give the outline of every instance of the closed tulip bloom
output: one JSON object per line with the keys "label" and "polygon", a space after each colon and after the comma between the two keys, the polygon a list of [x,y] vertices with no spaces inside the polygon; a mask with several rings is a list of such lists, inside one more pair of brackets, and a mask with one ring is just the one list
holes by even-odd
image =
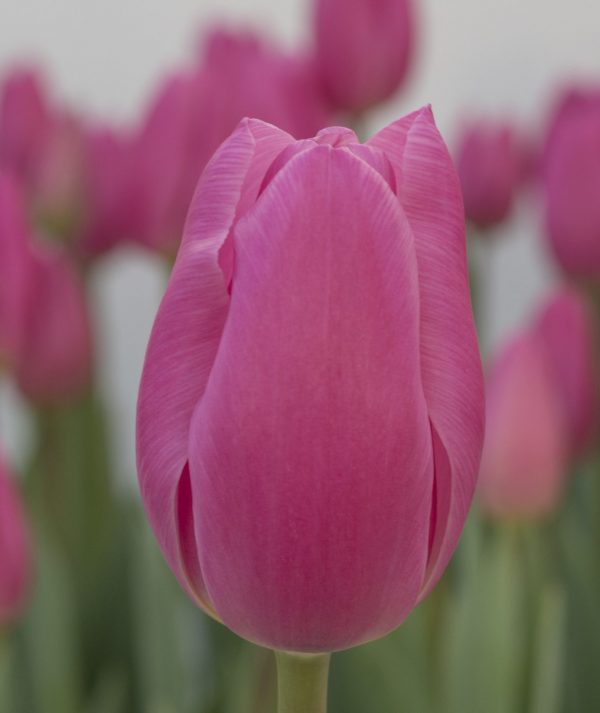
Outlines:
{"label": "closed tulip bloom", "polygon": [[506,345],[493,364],[488,377],[486,431],[479,483],[479,494],[482,505],[492,516],[505,518],[537,518],[551,513],[560,501],[564,488],[569,445],[567,425],[554,372],[548,360],[545,344],[533,330],[518,336]]}
{"label": "closed tulip bloom", "polygon": [[23,609],[29,588],[31,576],[31,563],[30,540],[24,512],[17,489],[11,481],[7,465],[0,453],[0,633],[17,619]]}
{"label": "closed tulip bloom", "polygon": [[509,216],[522,172],[522,163],[516,135],[509,125],[480,121],[465,128],[460,141],[456,158],[465,207],[466,218],[480,228],[485,229],[501,223]]}
{"label": "closed tulip bloom", "polygon": [[597,424],[598,394],[595,348],[595,338],[592,318],[586,303],[576,290],[566,287],[551,297],[542,309],[537,321],[536,329],[546,348],[547,356],[559,389],[569,432],[570,451],[574,455],[578,455],[589,445]]}
{"label": "closed tulip bloom", "polygon": [[167,561],[190,596],[239,635],[275,649],[310,652],[333,651],[379,637],[397,627],[440,577],[455,547],[471,503],[483,437],[483,386],[467,281],[463,209],[457,175],[428,108],[390,125],[363,146],[349,129],[329,128],[308,140],[297,141],[279,129],[256,120],[244,120],[209,163],[196,190],[176,264],[151,335],[139,395],[137,425],[138,472],[145,507]]}
{"label": "closed tulip bloom", "polygon": [[130,189],[131,185],[132,157],[132,142],[129,136],[113,128],[106,127],[87,127],[84,139],[84,173],[85,211],[79,237],[79,246],[84,256],[92,256],[104,253],[121,244],[131,237],[135,229],[135,217],[132,212]]}
{"label": "closed tulip bloom", "polygon": [[599,278],[600,272],[600,88],[588,90],[574,90],[566,95],[555,114],[546,145],[543,163],[546,204],[546,228],[548,238],[558,262],[567,273],[576,277]]}
{"label": "closed tulip bloom", "polygon": [[336,108],[355,113],[359,113],[390,98],[399,87],[406,76],[413,50],[414,21],[412,0],[316,0],[315,17],[316,50],[317,62],[325,92]]}
{"label": "closed tulip bloom", "polygon": [[52,116],[40,76],[35,70],[27,68],[17,68],[4,78],[0,95],[0,165],[13,171],[21,180],[30,181],[37,170],[38,161],[48,138]]}
{"label": "closed tulip bloom", "polygon": [[3,259],[0,264],[0,348],[5,348],[8,361],[24,393],[34,401],[57,401],[74,396],[84,389],[89,381],[91,360],[91,339],[89,319],[83,286],[67,254],[56,246],[43,243],[34,239],[28,226],[22,194],[13,180],[4,174],[0,179],[0,254]]}

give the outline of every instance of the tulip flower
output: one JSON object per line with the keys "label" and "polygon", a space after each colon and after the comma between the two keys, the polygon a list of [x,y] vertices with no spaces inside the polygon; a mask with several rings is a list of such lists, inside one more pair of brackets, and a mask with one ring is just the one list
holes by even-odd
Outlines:
{"label": "tulip flower", "polygon": [[90,378],[91,352],[91,334],[83,286],[67,254],[57,246],[35,240],[27,224],[24,202],[15,181],[6,175],[0,175],[0,255],[4,258],[0,263],[0,349],[4,349],[24,393],[34,401],[56,401],[75,395],[85,388]]}
{"label": "tulip flower", "polygon": [[129,192],[131,187],[132,141],[125,134],[110,127],[87,127],[84,137],[84,170],[83,183],[85,196],[84,207],[85,212],[79,234],[79,246],[82,253],[88,257],[104,253],[129,239],[134,231],[136,216],[132,215],[131,196]]}
{"label": "tulip flower", "polygon": [[30,181],[37,170],[38,161],[49,135],[52,114],[50,110],[41,78],[35,70],[24,68],[17,68],[5,78],[1,89],[0,102],[0,165],[12,171],[24,181]]}
{"label": "tulip flower", "polygon": [[532,518],[544,516],[553,511],[560,500],[564,487],[568,454],[568,436],[559,389],[543,342],[535,332],[528,331],[517,336],[507,344],[493,363],[488,377],[486,431],[479,483],[479,496],[484,509],[495,517],[512,518]]}
{"label": "tulip flower", "polygon": [[316,52],[317,64],[325,93],[336,108],[358,114],[390,98],[399,87],[406,76],[412,54],[414,29],[413,6],[412,0],[316,0],[315,17]]}
{"label": "tulip flower", "polygon": [[466,127],[462,135],[457,154],[457,167],[461,183],[467,219],[481,229],[489,228],[504,221],[510,213],[518,184],[521,178],[522,166],[519,146],[513,129],[507,124],[486,123],[482,121]]}
{"label": "tulip flower", "polygon": [[576,277],[589,277],[597,279],[600,274],[600,160],[600,88],[588,90],[573,90],[565,96],[555,114],[546,144],[543,163],[546,204],[546,232],[557,261],[567,273]]}
{"label": "tulip flower", "polygon": [[290,58],[264,45],[252,36],[230,34],[217,31],[208,36],[198,67],[190,71],[176,73],[165,81],[154,100],[135,141],[132,171],[132,209],[137,225],[134,237],[148,247],[169,251],[177,248],[182,234],[186,213],[199,177],[211,156],[244,116],[254,116],[278,125],[304,138],[310,136],[326,123],[327,114],[309,63],[300,59]]}
{"label": "tulip flower", "polygon": [[547,356],[560,392],[563,412],[566,416],[569,433],[570,450],[572,455],[580,455],[590,443],[597,424],[598,396],[598,382],[596,369],[595,340],[592,317],[585,301],[574,289],[566,287],[551,297],[541,311],[537,321],[536,328],[546,348]]}
{"label": "tulip flower", "polygon": [[164,555],[181,584],[195,602],[241,636],[274,649],[301,652],[330,652],[380,637],[399,625],[439,579],[456,545],[472,499],[483,438],[483,381],[468,289],[463,208],[457,174],[428,108],[390,124],[363,146],[350,129],[326,128],[313,139],[296,141],[288,133],[256,120],[244,120],[210,161],[197,187],[174,270],[152,331],[141,382],[137,419],[138,472],[143,501]]}
{"label": "tulip flower", "polygon": [[6,463],[0,453],[0,619],[0,632],[16,620],[23,609],[29,588],[31,576],[31,559],[29,535],[21,502],[16,487],[11,481]]}

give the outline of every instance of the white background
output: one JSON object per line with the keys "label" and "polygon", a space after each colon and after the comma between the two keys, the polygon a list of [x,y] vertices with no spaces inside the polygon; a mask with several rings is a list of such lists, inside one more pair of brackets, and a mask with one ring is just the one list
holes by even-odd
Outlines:
{"label": "white background", "polygon": [[[133,118],[161,73],[185,59],[192,50],[202,27],[220,20],[256,27],[291,46],[310,41],[310,0],[50,0],[0,0],[0,73],[17,61],[33,57],[40,63],[60,96],[94,114],[126,121]],[[418,53],[409,86],[372,121],[372,129],[423,103],[432,102],[439,126],[451,144],[462,116],[473,110],[514,117],[538,131],[557,89],[571,79],[600,77],[600,4],[593,0],[415,0],[420,9]],[[118,449],[116,466],[132,483],[134,476],[134,420],[136,391],[148,332],[165,280],[159,264],[148,257],[133,253],[110,258],[96,277],[96,315],[102,352],[99,358],[102,379]],[[493,345],[523,320],[556,278],[540,243],[541,220],[534,210],[521,206],[510,224],[498,232],[482,259],[486,273],[487,299],[486,343]],[[22,459],[28,443],[28,413],[7,384],[0,386],[0,439],[15,461]]]}

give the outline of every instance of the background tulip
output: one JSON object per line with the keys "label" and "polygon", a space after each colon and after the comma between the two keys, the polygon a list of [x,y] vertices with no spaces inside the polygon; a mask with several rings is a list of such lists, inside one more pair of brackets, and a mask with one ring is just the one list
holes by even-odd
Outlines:
{"label": "background tulip", "polygon": [[482,229],[489,228],[504,221],[510,213],[522,170],[520,150],[514,130],[507,124],[480,121],[470,125],[463,130],[457,153],[457,168],[461,183],[467,219]]}
{"label": "background tulip", "polygon": [[315,28],[317,64],[325,92],[334,106],[339,109],[355,113],[359,113],[391,97],[405,78],[413,48],[414,22],[412,0],[316,0],[315,15]]}
{"label": "background tulip", "polygon": [[546,226],[548,238],[558,261],[566,272],[575,276],[592,277],[597,278],[600,274],[600,163],[600,88],[585,90],[573,89],[563,98],[554,115],[546,144],[544,158],[544,176],[546,207]]}
{"label": "background tulip", "polygon": [[577,291],[571,288],[563,288],[548,300],[541,311],[535,327],[544,344],[549,362],[554,372],[554,377],[561,395],[563,410],[567,420],[571,453],[575,455],[580,454],[588,446],[597,423],[598,391],[596,360],[595,337],[592,318],[587,304]]}
{"label": "background tulip", "polygon": [[28,592],[31,576],[31,558],[29,536],[24,513],[16,487],[11,482],[8,468],[4,459],[0,453],[0,619],[0,632],[17,618],[21,612]]}
{"label": "background tulip", "polygon": [[564,488],[569,444],[567,426],[555,374],[548,360],[545,345],[535,332],[527,332],[517,336],[504,347],[492,365],[488,378],[486,399],[487,405],[486,431],[479,483],[479,495],[483,507],[494,516],[508,518],[537,517],[549,514],[558,504]]}
{"label": "background tulip", "polygon": [[326,123],[327,115],[310,62],[292,58],[263,43],[253,36],[215,31],[207,37],[196,68],[176,73],[165,82],[155,98],[137,137],[132,166],[133,206],[138,222],[137,238],[147,246],[159,249],[175,250],[180,242],[186,215],[198,178],[213,153],[244,116],[253,116],[278,125],[302,137],[310,136]]}
{"label": "background tulip", "polygon": [[0,103],[0,165],[12,171],[24,181],[30,181],[37,170],[38,162],[49,135],[52,115],[40,76],[35,70],[27,68],[16,68],[4,78],[1,90]]}
{"label": "background tulip", "polygon": [[58,247],[35,240],[26,221],[25,205],[16,182],[5,174],[0,177],[0,274],[0,347],[16,374],[21,388],[31,399],[46,401],[66,398],[79,393],[87,384],[90,377],[91,355],[91,338],[89,320],[83,286],[67,254]]}
{"label": "background tulip", "polygon": [[202,177],[191,206],[183,243],[148,346],[138,405],[138,470],[145,506],[168,563],[193,599],[240,635],[273,648],[298,651],[330,651],[358,644],[394,629],[437,581],[452,554],[469,508],[479,462],[483,425],[482,378],[468,291],[463,210],[457,176],[428,108],[394,123],[361,146],[351,130],[332,128],[304,142],[258,120],[244,121],[214,156]]}

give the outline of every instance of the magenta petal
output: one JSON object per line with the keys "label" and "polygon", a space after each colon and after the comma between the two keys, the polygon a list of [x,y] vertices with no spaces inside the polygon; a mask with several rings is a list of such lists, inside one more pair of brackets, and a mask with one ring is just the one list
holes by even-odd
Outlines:
{"label": "magenta petal", "polygon": [[418,598],[426,566],[432,486],[431,436],[419,365],[418,283],[413,238],[403,211],[387,184],[371,167],[345,151],[319,145],[294,157],[275,177],[256,204],[235,230],[236,270],[229,314],[206,390],[193,417],[190,441],[191,481],[202,570],[211,600],[225,623],[242,636],[274,648],[329,652],[383,635],[401,623]]}
{"label": "magenta petal", "polygon": [[183,241],[169,285],[156,319],[148,348],[140,389],[137,419],[137,441],[138,469],[142,495],[153,527],[164,554],[185,590],[205,608],[209,608],[199,570],[193,562],[194,544],[190,537],[193,527],[186,519],[193,515],[185,506],[186,497],[177,491],[188,486],[180,480],[186,469],[189,426],[192,413],[205,388],[220,341],[229,303],[224,277],[218,259],[218,253],[234,222],[240,205],[255,198],[264,174],[273,159],[292,139],[286,134],[261,122],[245,120],[215,155],[203,174],[190,209]]}
{"label": "magenta petal", "polygon": [[571,453],[579,456],[589,445],[598,421],[598,380],[596,366],[596,351],[592,316],[585,301],[574,288],[564,287],[547,304],[539,317],[536,328],[546,348],[548,360],[554,371],[554,375],[563,400],[563,409],[566,415],[569,429]]}
{"label": "magenta petal", "polygon": [[419,275],[421,310],[421,366],[424,389],[434,435],[436,502],[429,567],[423,593],[429,592],[443,571],[458,541],[474,492],[481,454],[484,423],[483,378],[469,294],[465,236],[464,211],[458,179],[446,147],[435,125],[431,109],[427,107],[392,124],[371,139],[368,144],[384,151],[394,165],[400,201],[404,208],[415,238]]}

